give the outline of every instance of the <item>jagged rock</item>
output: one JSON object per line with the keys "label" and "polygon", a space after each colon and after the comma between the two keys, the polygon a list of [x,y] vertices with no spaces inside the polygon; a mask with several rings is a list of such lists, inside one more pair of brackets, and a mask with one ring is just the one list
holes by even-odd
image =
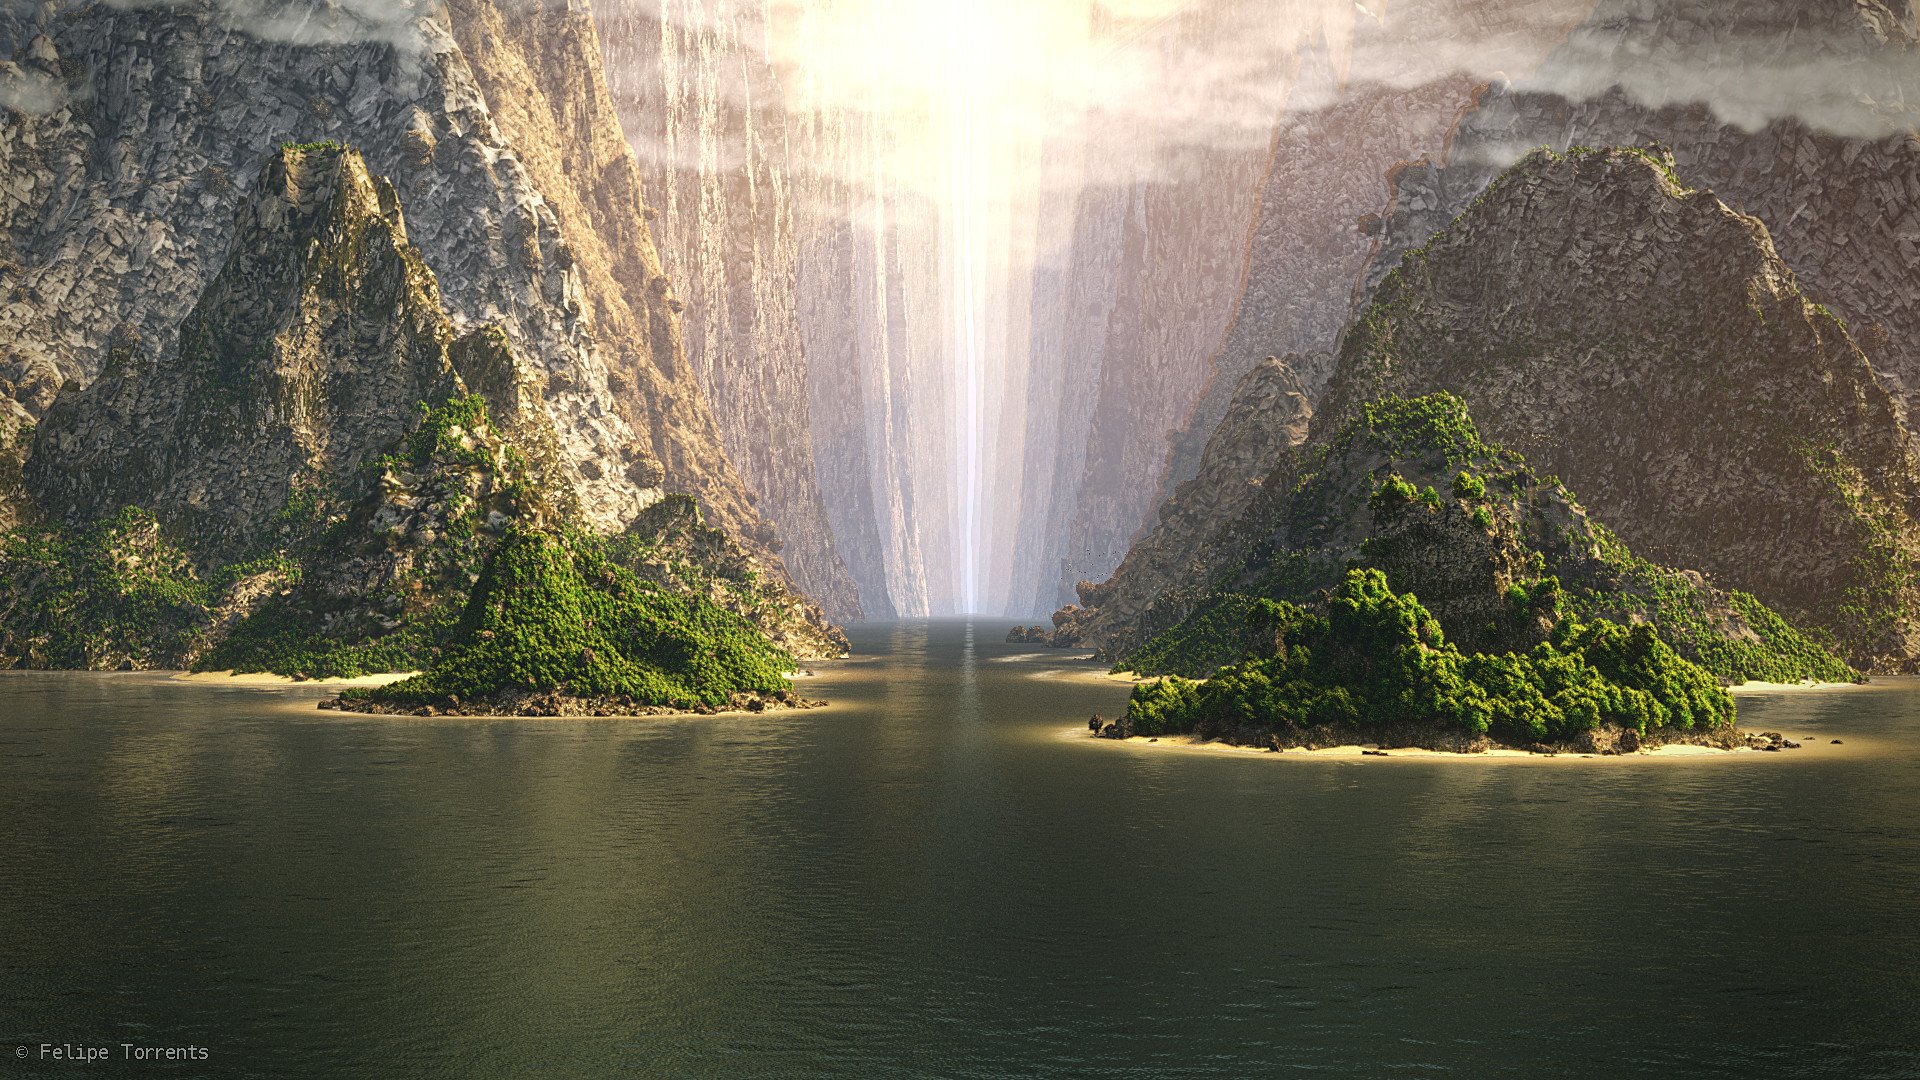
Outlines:
{"label": "jagged rock", "polygon": [[1920,69],[1913,61],[1920,35],[1912,14],[1880,2],[1807,4],[1790,0],[1719,0],[1682,4],[1603,0],[1555,53],[1528,79],[1493,87],[1460,125],[1440,163],[1420,163],[1395,175],[1396,194],[1366,281],[1368,292],[1412,250],[1454,218],[1519,154],[1529,148],[1660,144],[1671,152],[1687,183],[1710,189],[1728,204],[1765,221],[1779,253],[1812,298],[1833,307],[1909,407],[1920,401],[1920,293],[1907,286],[1920,257],[1920,93]]}
{"label": "jagged rock", "polygon": [[[75,524],[134,505],[152,510],[205,567],[231,562],[303,539],[316,523],[346,512],[384,483],[389,509],[375,524],[384,532],[403,534],[423,528],[399,478],[368,467],[396,446],[419,420],[419,409],[465,390],[448,355],[454,332],[442,309],[435,279],[413,248],[391,184],[372,176],[358,153],[330,147],[284,149],[273,156],[239,217],[231,256],[184,324],[170,352],[151,356],[124,349],[88,389],[62,395],[42,423],[26,478],[36,502],[51,518]],[[510,416],[519,402],[516,383],[504,375],[489,380]],[[548,478],[546,493],[562,510],[573,506],[573,492],[555,477]]]}
{"label": "jagged rock", "polygon": [[[412,243],[436,276],[456,334],[496,325],[529,371],[557,376],[538,398],[576,492],[583,521],[600,529],[620,529],[660,494],[647,469],[600,468],[630,445],[662,465],[663,483],[701,496],[717,523],[756,547],[773,575],[780,563],[759,540],[761,521],[728,461],[682,354],[676,315],[643,287],[659,270],[642,217],[637,167],[613,117],[585,4],[521,8],[468,0],[424,13],[398,8],[370,29],[359,13],[326,8],[302,17],[298,35],[275,31],[273,3],[236,17],[211,0],[164,5],[87,5],[43,25],[62,72],[47,108],[0,122],[0,378],[11,386],[0,438],[41,415],[67,382],[89,383],[108,366],[110,351],[136,365],[172,354],[185,317],[227,258],[240,209],[272,147],[286,140],[332,138],[357,148],[407,206]],[[138,344],[111,351],[119,327]]]}
{"label": "jagged rock", "polygon": [[[414,250],[394,190],[353,151],[329,145],[282,148],[265,171],[241,217],[233,250],[170,351],[146,360],[123,359],[90,388],[62,393],[41,432],[28,479],[56,527],[91,536],[91,520],[120,506],[142,506],[158,517],[152,527],[190,554],[200,573],[181,572],[176,594],[194,598],[217,581],[235,580],[223,598],[180,601],[197,628],[186,645],[141,646],[141,659],[335,675],[411,668],[431,658],[505,538],[517,532],[593,537],[582,525],[575,480],[544,404],[540,373],[520,360],[504,334],[487,327],[456,340],[432,274]],[[843,656],[846,639],[725,531],[706,526],[692,497],[653,495],[598,565],[733,612],[789,656]],[[40,610],[35,539],[10,538],[0,568],[0,594],[24,617]],[[97,666],[97,658],[53,656],[32,637],[9,653],[26,662]],[[97,630],[108,640],[125,631],[104,622]]]}
{"label": "jagged rock", "polygon": [[1631,547],[1657,562],[1698,567],[1730,588],[1749,591],[1799,624],[1828,630],[1854,664],[1876,670],[1907,670],[1920,658],[1920,629],[1909,615],[1920,601],[1911,569],[1920,546],[1920,456],[1903,412],[1838,319],[1805,297],[1763,225],[1707,193],[1684,188],[1670,161],[1636,150],[1559,156],[1538,151],[1507,172],[1458,220],[1389,274],[1347,338],[1316,423],[1336,424],[1381,394],[1460,393],[1486,435],[1566,481]]}

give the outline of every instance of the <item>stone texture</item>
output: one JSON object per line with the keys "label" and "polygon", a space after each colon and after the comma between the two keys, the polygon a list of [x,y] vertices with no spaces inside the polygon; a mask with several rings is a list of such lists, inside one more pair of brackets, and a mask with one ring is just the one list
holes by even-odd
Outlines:
{"label": "stone texture", "polygon": [[756,3],[679,0],[604,0],[599,9],[602,44],[618,111],[657,203],[653,227],[678,296],[686,302],[686,351],[719,420],[722,439],[767,513],[779,523],[792,572],[832,610],[881,618],[952,609],[957,569],[949,549],[955,506],[947,492],[953,449],[943,410],[947,358],[939,211],[905,192],[891,164],[899,152],[886,119],[808,105],[805,83],[819,74],[781,69],[766,44],[770,34],[797,34],[832,19],[835,0],[804,0],[772,10]]}
{"label": "stone texture", "polygon": [[[458,381],[448,354],[454,336],[433,277],[411,245],[392,186],[371,176],[357,152],[313,148],[276,153],[240,214],[231,255],[166,352],[153,356],[122,345],[100,379],[60,396],[42,424],[26,472],[35,504],[52,518],[76,525],[131,505],[147,509],[206,566],[243,559],[286,545],[313,515],[286,513],[296,493],[313,502],[318,517],[340,513],[373,492],[369,464],[398,444],[418,419],[417,403],[437,403],[454,393]],[[563,476],[555,493],[567,504],[574,498]]]}
{"label": "stone texture", "polygon": [[1449,390],[1463,395],[1485,434],[1565,480],[1633,549],[1658,562],[1699,567],[1730,588],[1749,591],[1793,621],[1830,631],[1854,664],[1883,671],[1910,669],[1920,651],[1920,629],[1913,624],[1920,463],[1904,412],[1837,318],[1808,300],[1762,224],[1706,193],[1679,187],[1668,161],[1635,151],[1579,154],[1562,160],[1543,150],[1503,175],[1462,217],[1387,275],[1347,339],[1316,422],[1336,419],[1374,396]]}
{"label": "stone texture", "polygon": [[1131,548],[1118,570],[1103,584],[1082,581],[1077,590],[1080,603],[1055,616],[1062,628],[1058,643],[1090,644],[1115,659],[1182,618],[1222,574],[1247,556],[1253,537],[1239,532],[1276,462],[1305,439],[1314,412],[1297,372],[1331,366],[1327,357],[1293,357],[1267,359],[1243,376],[1225,415],[1206,448],[1197,475],[1181,485],[1159,511],[1155,526]]}
{"label": "stone texture", "polygon": [[777,574],[776,539],[728,461],[679,341],[677,306],[646,232],[637,167],[613,117],[589,10],[581,3],[528,6],[465,2],[417,11],[403,7],[376,33],[337,10],[321,9],[290,30],[284,4],[251,5],[242,14],[205,0],[168,5],[55,7],[33,14],[31,61],[59,70],[61,105],[0,124],[0,374],[16,407],[11,427],[42,413],[65,382],[87,383],[100,372],[114,343],[151,357],[172,349],[177,328],[226,255],[238,209],[269,149],[286,140],[336,139],[359,149],[407,205],[413,243],[438,277],[456,332],[498,325],[521,358],[544,375],[543,399],[587,522],[611,530],[632,519],[664,483],[699,495],[714,520],[754,548]]}
{"label": "stone texture", "polygon": [[599,7],[600,36],[615,106],[657,206],[649,211],[666,271],[687,308],[681,319],[687,355],[716,418],[724,445],[764,511],[779,526],[785,560],[796,581],[839,620],[863,617],[860,594],[835,541],[815,468],[805,335],[798,314],[798,184],[786,133],[780,81],[753,39],[760,26],[743,12],[673,4],[612,1]]}
{"label": "stone texture", "polygon": [[1379,250],[1368,269],[1368,289],[1395,267],[1400,257],[1456,217],[1505,166],[1528,148],[1660,144],[1670,150],[1686,180],[1767,223],[1776,247],[1809,296],[1832,307],[1911,408],[1920,400],[1920,292],[1910,286],[1920,262],[1920,74],[1920,25],[1911,4],[1832,0],[1672,4],[1630,0],[1604,0],[1564,46],[1532,77],[1494,88],[1463,122],[1444,158],[1401,172]]}
{"label": "stone texture", "polygon": [[[1484,434],[1565,483],[1633,549],[1660,564],[1699,567],[1723,588],[1750,591],[1796,624],[1828,630],[1854,664],[1881,671],[1910,670],[1920,645],[1913,622],[1920,460],[1903,411],[1835,318],[1805,298],[1762,224],[1674,181],[1670,162],[1636,151],[1561,158],[1542,152],[1506,173],[1466,214],[1387,276],[1347,336],[1310,429],[1315,439],[1382,395],[1460,394]],[[1090,609],[1062,612],[1072,636],[1112,654],[1183,617],[1221,569],[1246,558],[1260,538],[1261,509],[1257,507],[1183,562],[1142,563],[1083,593]],[[1290,489],[1300,450],[1275,458],[1266,490]]]}

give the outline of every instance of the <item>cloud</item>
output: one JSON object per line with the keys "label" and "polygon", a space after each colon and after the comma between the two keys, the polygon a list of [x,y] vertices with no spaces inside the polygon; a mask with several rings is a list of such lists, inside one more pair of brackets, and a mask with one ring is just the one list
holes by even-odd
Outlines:
{"label": "cloud", "polygon": [[70,100],[70,95],[63,81],[36,68],[0,61],[0,110],[10,110],[32,116],[43,116],[55,112]]}
{"label": "cloud", "polygon": [[1617,89],[1633,102],[1648,108],[1702,104],[1723,122],[1750,132],[1785,119],[1840,137],[1874,139],[1909,132],[1920,126],[1920,49],[1916,49],[1913,15],[1881,25],[1890,38],[1883,40],[1850,3],[1844,12],[1822,12],[1776,26],[1759,8],[1751,18],[1710,20],[1654,11],[1632,0],[1616,0],[1610,12],[1583,26],[1534,78],[1520,82],[1517,89],[1554,93],[1573,101],[1586,101]]}
{"label": "cloud", "polygon": [[[451,47],[432,19],[438,5],[431,0],[213,0],[212,6],[233,30],[263,41],[317,47],[371,43],[388,45],[406,54],[437,52]],[[180,6],[188,0],[109,0],[116,6],[127,9]]]}

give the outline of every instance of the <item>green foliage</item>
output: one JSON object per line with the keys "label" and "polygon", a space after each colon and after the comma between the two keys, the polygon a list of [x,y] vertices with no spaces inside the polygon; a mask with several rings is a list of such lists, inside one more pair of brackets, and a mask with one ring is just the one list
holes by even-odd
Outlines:
{"label": "green foliage", "polygon": [[1215,593],[1175,627],[1124,658],[1114,667],[1116,671],[1131,671],[1143,676],[1207,672],[1254,657],[1270,655],[1274,644],[1274,631],[1283,606],[1264,598],[1232,593]]}
{"label": "green foliage", "polygon": [[[1483,650],[1525,650],[1561,617],[1650,624],[1665,643],[1726,681],[1851,681],[1858,673],[1749,596],[1729,599],[1677,571],[1637,558],[1609,531],[1574,513],[1578,504],[1557,477],[1538,477],[1520,456],[1483,441],[1461,398],[1441,392],[1418,399],[1382,398],[1304,452],[1298,480],[1282,505],[1279,529],[1240,566],[1222,577],[1189,618],[1141,647],[1123,663],[1147,674],[1206,675],[1244,656],[1245,642],[1262,638],[1250,624],[1233,620],[1258,598],[1312,604],[1352,566],[1386,570],[1400,588],[1417,590],[1441,617],[1472,621],[1446,627],[1455,640]],[[1492,555],[1505,561],[1508,621],[1497,618],[1498,596],[1475,602],[1471,561]],[[1863,578],[1880,583],[1858,601],[1862,609],[1886,613],[1907,581],[1879,564],[1861,569]],[[1463,515],[1490,547],[1451,525],[1451,515]],[[1836,475],[1834,486],[1844,494],[1860,486]],[[1441,499],[1434,484],[1446,486],[1454,501]],[[1855,519],[1875,520],[1864,506]]]}
{"label": "green foliage", "polygon": [[281,144],[280,148],[283,152],[294,153],[329,152],[337,153],[346,150],[346,146],[334,140],[320,140],[298,143],[289,141]]}
{"label": "green foliage", "polygon": [[125,661],[137,667],[174,666],[205,638],[219,589],[196,575],[185,553],[161,537],[157,520],[144,511],[130,508],[77,532],[34,525],[0,536],[0,594],[5,603],[4,622],[8,653],[31,666],[86,669],[120,666]]}
{"label": "green foliage", "polygon": [[482,700],[506,690],[557,690],[573,696],[631,699],[635,704],[685,707],[725,705],[736,691],[786,691],[793,659],[765,639],[749,622],[697,596],[670,592],[642,578],[592,538],[560,537],[515,527],[495,554],[441,657],[423,674],[360,696],[380,703],[409,705]]}
{"label": "green foliage", "polygon": [[1601,562],[1610,571],[1602,588],[1589,585],[1567,591],[1567,609],[1576,619],[1648,624],[1683,656],[1730,682],[1856,682],[1864,679],[1860,673],[1749,594],[1735,591],[1728,597],[1731,610],[1751,633],[1735,633],[1727,622],[1728,612],[1716,611],[1698,586],[1679,572],[1637,557],[1609,531],[1595,526],[1593,534]]}
{"label": "green foliage", "polygon": [[1733,724],[1734,702],[1709,673],[1681,658],[1647,627],[1562,622],[1552,640],[1525,654],[1463,654],[1446,640],[1437,623],[1413,596],[1394,593],[1378,570],[1354,570],[1330,596],[1325,617],[1284,604],[1277,632],[1276,656],[1223,669],[1203,684],[1174,676],[1136,688],[1126,716],[1137,734],[1195,733],[1204,737],[1333,725],[1351,727],[1356,734],[1398,726],[1431,726],[1514,744],[1569,740],[1604,725],[1639,730],[1707,730]]}

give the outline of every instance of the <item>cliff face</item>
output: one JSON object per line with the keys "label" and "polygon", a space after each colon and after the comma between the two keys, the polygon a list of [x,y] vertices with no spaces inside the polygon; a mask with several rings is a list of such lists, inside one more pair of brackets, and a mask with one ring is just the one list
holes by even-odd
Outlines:
{"label": "cliff face", "polygon": [[[1170,432],[1178,428],[1200,390],[1204,360],[1227,322],[1244,264],[1244,238],[1265,153],[1200,147],[1166,155],[1164,176],[1091,196],[1080,203],[1079,235],[1064,277],[1045,282],[1065,294],[1045,295],[1035,324],[1046,337],[1033,348],[1034,382],[1060,387],[1058,405],[1029,410],[1027,474],[1050,500],[1037,548],[1018,552],[1027,563],[1016,580],[1027,590],[1013,595],[1021,611],[1051,607],[1073,582],[1108,574],[1149,518]],[[1088,283],[1107,283],[1112,292],[1087,299]]]}
{"label": "cliff face", "polygon": [[[231,253],[167,351],[146,359],[121,353],[93,385],[61,394],[39,431],[27,472],[28,487],[50,521],[0,543],[0,589],[12,659],[33,665],[198,664],[320,675],[411,669],[436,656],[481,574],[511,534],[550,534],[578,544],[608,543],[650,587],[730,610],[796,656],[840,655],[846,645],[821,617],[681,497],[662,512],[660,491],[614,541],[583,528],[577,490],[543,397],[546,372],[517,358],[505,333],[487,326],[456,340],[434,277],[411,243],[393,188],[352,151],[328,144],[284,148],[271,159],[237,221]],[[162,574],[147,609],[117,601],[133,573]],[[76,549],[92,567],[82,581],[63,579],[49,551]],[[74,597],[83,598],[79,617],[54,617]],[[140,567],[162,553],[161,571]]]}
{"label": "cliff face", "polygon": [[785,562],[796,581],[838,619],[862,618],[861,599],[831,530],[814,463],[807,352],[797,310],[798,249],[796,191],[777,76],[750,38],[757,25],[733,13],[709,14],[701,7],[615,2],[602,4],[600,38],[617,112],[656,205],[649,215],[675,295],[688,306],[681,320],[687,356],[718,422],[721,439],[763,512],[779,526]]}
{"label": "cliff face", "polygon": [[[690,175],[636,159],[626,125],[658,125],[682,139],[730,141],[734,133],[712,122],[728,91],[689,70],[665,70],[653,97],[632,97],[634,71],[623,64],[610,79],[601,74],[614,45],[603,40],[599,21],[623,43],[636,31],[633,7],[615,1],[597,16],[585,3],[532,5],[453,0],[451,26],[500,128],[552,205],[578,259],[599,336],[617,373],[612,389],[638,427],[649,433],[675,486],[698,496],[715,524],[736,532],[764,554],[778,551],[795,581],[841,618],[859,618],[859,603],[824,518],[811,461],[805,360],[793,314],[792,211],[782,177],[769,175],[764,160]],[[688,35],[676,43],[695,50],[703,45],[695,31],[654,25],[654,34]],[[745,117],[748,146],[764,131],[755,117]],[[658,229],[669,261],[663,261],[652,230]]]}
{"label": "cliff face", "polygon": [[313,503],[318,514],[338,513],[370,492],[369,462],[398,443],[417,420],[416,404],[450,397],[456,380],[447,353],[454,337],[432,275],[412,247],[391,186],[370,176],[359,154],[317,147],[276,154],[237,221],[233,252],[165,354],[144,356],[123,344],[100,379],[60,396],[41,426],[26,476],[37,505],[55,519],[76,525],[133,504],[156,513],[164,529],[209,564],[241,559],[290,541],[297,524],[285,511],[296,497]]}
{"label": "cliff face", "polygon": [[1711,194],[1681,188],[1669,162],[1635,151],[1578,154],[1562,160],[1543,150],[1506,173],[1458,220],[1388,275],[1346,339],[1319,416],[1334,421],[1382,395],[1451,390],[1465,398],[1483,431],[1571,485],[1634,548],[1659,562],[1695,566],[1779,609],[1792,620],[1829,631],[1854,663],[1880,670],[1906,670],[1920,654],[1920,628],[1913,623],[1920,462],[1902,410],[1837,317],[1804,296],[1761,221],[1737,213]]}
{"label": "cliff face", "polygon": [[91,381],[115,343],[148,357],[171,349],[179,324],[226,255],[237,210],[270,148],[287,139],[331,138],[357,147],[408,207],[413,243],[438,277],[456,332],[495,324],[545,380],[543,397],[587,521],[608,530],[630,520],[664,482],[701,495],[717,522],[766,553],[774,541],[733,472],[680,348],[676,306],[644,226],[637,169],[614,120],[585,6],[457,4],[423,15],[400,7],[380,26],[329,8],[294,20],[272,4],[238,10],[192,2],[130,9],[104,5],[37,13],[27,60],[60,74],[32,114],[15,109],[1,128],[0,265],[0,371],[24,417],[42,414],[66,380]]}
{"label": "cliff face", "polygon": [[801,35],[831,12],[832,0],[811,0],[778,8],[668,0],[611,0],[600,7],[601,37],[617,108],[657,203],[652,225],[677,294],[687,305],[686,352],[716,413],[723,440],[766,513],[778,523],[792,573],[834,611],[882,618],[952,608],[954,563],[946,547],[955,510],[945,491],[953,451],[944,416],[947,370],[939,211],[900,192],[882,162],[899,151],[879,119],[810,107],[801,83],[837,78],[834,72],[796,72],[776,66],[766,42],[775,34]]}
{"label": "cliff face", "polygon": [[[1630,150],[1560,159],[1542,151],[1506,173],[1466,214],[1388,276],[1343,342],[1333,379],[1313,418],[1312,439],[1339,429],[1380,398],[1450,391],[1463,398],[1482,432],[1568,483],[1629,547],[1660,564],[1699,567],[1728,589],[1748,591],[1798,624],[1827,631],[1852,663],[1880,670],[1907,670],[1917,654],[1913,611],[1920,463],[1904,414],[1837,319],[1802,295],[1762,224],[1676,182],[1670,163]],[[1254,552],[1270,510],[1256,501],[1244,517],[1184,560],[1130,569],[1083,595],[1089,608],[1062,613],[1068,635],[1116,655],[1185,617],[1206,594],[1216,574]],[[1302,461],[1298,450],[1280,454],[1263,486],[1263,499],[1291,490]]]}
{"label": "cliff face", "polygon": [[1765,2],[1650,5],[1629,0],[1606,0],[1533,77],[1493,89],[1462,123],[1444,160],[1398,174],[1396,196],[1365,284],[1369,292],[1400,260],[1463,210],[1507,164],[1530,148],[1659,144],[1670,150],[1683,176],[1767,223],[1774,243],[1808,295],[1839,315],[1911,410],[1920,395],[1920,296],[1909,285],[1920,256],[1920,102],[1920,25],[1910,4]]}
{"label": "cliff face", "polygon": [[[1526,68],[1539,60],[1576,17],[1573,4],[1493,5],[1477,0],[1426,0],[1386,6],[1382,19],[1360,18],[1351,40],[1307,47],[1270,78],[1288,88],[1286,109],[1275,118],[1270,145],[1252,153],[1192,150],[1202,167],[1134,195],[1088,192],[1066,272],[1041,282],[1033,364],[1037,383],[1061,387],[1058,406],[1040,411],[1028,440],[1027,485],[1030,524],[1021,541],[1014,600],[1044,609],[1066,601],[1080,580],[1104,580],[1136,540],[1154,528],[1155,508],[1193,477],[1241,379],[1268,356],[1329,357],[1353,307],[1352,285],[1373,250],[1377,221],[1396,169],[1443,152],[1451,129],[1478,92],[1473,80],[1422,60],[1385,72],[1378,57],[1406,59],[1429,42],[1497,42],[1503,61]],[[1324,366],[1296,372],[1309,401],[1318,397],[1332,371]]]}

